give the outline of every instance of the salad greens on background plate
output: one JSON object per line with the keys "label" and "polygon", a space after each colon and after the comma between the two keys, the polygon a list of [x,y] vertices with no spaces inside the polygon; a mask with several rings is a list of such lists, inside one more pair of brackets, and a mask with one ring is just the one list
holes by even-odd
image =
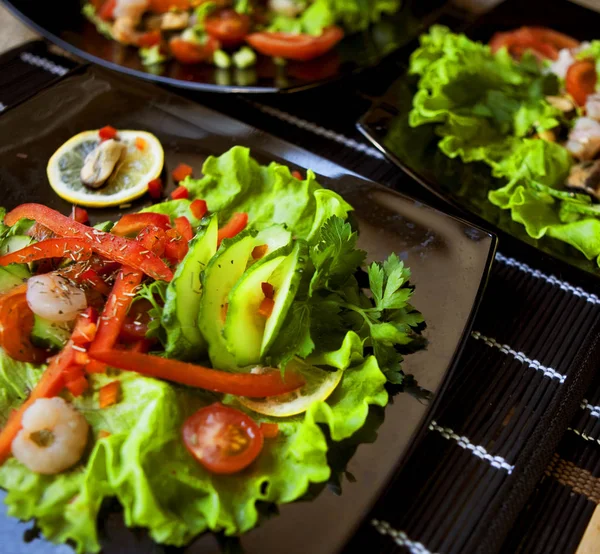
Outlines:
{"label": "salad greens on background plate", "polygon": [[[113,25],[123,9],[114,12],[115,0],[84,2],[80,0],[63,0],[60,10],[34,0],[5,0],[5,4],[18,17],[52,42],[83,59],[138,77],[177,87],[216,92],[256,93],[295,92],[341,78],[375,65],[384,57],[413,40],[422,28],[423,20],[440,11],[447,2],[443,0],[416,1],[412,0],[318,0],[314,2],[297,2],[289,0],[255,3],[243,0],[198,3],[187,0],[119,0],[133,5],[136,19],[142,18],[135,30]],[[168,22],[156,21],[173,5],[179,12],[167,11]],[[149,27],[143,31],[137,30],[144,25]],[[141,5],[142,14],[135,11]]]}
{"label": "salad greens on background plate", "polygon": [[[151,328],[165,353],[172,381],[178,370],[172,359],[210,359],[215,366],[235,368],[254,361],[265,347],[273,365],[283,365],[294,354],[324,368],[346,367],[330,398],[312,403],[307,413],[283,418],[273,439],[264,428],[264,447],[246,471],[213,477],[193,461],[178,437],[181,418],[216,400],[214,395],[123,372],[120,377],[121,402],[98,412],[95,395],[73,401],[99,437],[85,471],[45,477],[28,472],[12,457],[0,469],[10,514],[27,518],[38,515],[43,531],[60,541],[71,537],[91,551],[100,544],[108,554],[126,546],[131,553],[151,549],[147,535],[138,538],[121,523],[147,528],[155,540],[181,546],[205,529],[219,529],[222,535],[238,536],[247,552],[276,553],[284,540],[289,552],[329,552],[341,549],[406,456],[427,419],[429,407],[407,380],[404,393],[386,383],[410,375],[437,400],[460,348],[483,288],[496,241],[487,233],[347,172],[337,165],[179,97],[96,68],[88,68],[70,76],[0,117],[0,133],[11,131],[12,144],[0,147],[0,204],[10,210],[5,219],[11,241],[24,230],[15,220],[32,219],[53,226],[61,219],[51,210],[70,214],[71,204],[61,200],[47,182],[46,165],[58,147],[79,133],[111,124],[118,129],[141,129],[156,136],[164,149],[167,193],[177,193],[170,175],[182,162],[192,167],[194,174],[183,181],[191,197],[153,205],[147,195],[125,207],[87,209],[101,242],[105,240],[106,221],[141,211],[158,222],[161,215],[186,217],[198,231],[185,260],[208,261],[202,283],[207,296],[197,305],[184,260],[164,291],[160,278],[140,290],[156,311],[165,303],[160,326]],[[272,344],[253,335],[254,310],[246,309],[259,284],[263,300],[269,293],[261,285],[271,282],[275,290],[271,315],[276,315],[289,296],[276,293],[296,284],[299,292],[289,309]],[[426,347],[405,356],[401,370],[383,374],[378,365],[394,368],[394,342],[404,340],[397,331],[420,327],[420,318],[407,304],[408,299],[426,320]],[[17,405],[19,393],[33,385],[40,371],[22,364],[19,369],[3,360],[5,378],[20,374],[19,386],[9,388],[2,405]],[[230,295],[225,311],[219,292],[247,254],[264,245],[280,246],[272,252],[260,252]],[[211,252],[212,238],[241,212],[248,214],[248,229],[225,240],[215,256]],[[228,396],[219,399],[253,416],[257,423],[273,423],[275,416],[255,415],[281,406],[238,401]],[[186,326],[189,312],[195,309],[225,318],[225,328]],[[0,517],[0,530],[9,548],[27,549],[11,518]],[[358,281],[349,287],[347,278],[364,259],[358,248],[365,251],[370,269],[359,280],[371,290],[372,298],[361,297]],[[189,545],[189,550],[218,551],[220,538],[205,533]],[[124,353],[110,359],[98,355],[97,362],[121,367],[126,360],[148,361],[144,354]],[[307,282],[294,268],[310,259],[316,270]],[[123,508],[122,516],[109,504],[98,505],[101,497],[117,497]],[[364,356],[362,334],[371,334],[373,356]],[[304,374],[294,358],[282,375]],[[212,217],[198,213],[196,199],[206,200]],[[103,389],[115,376],[98,376],[91,381]],[[101,510],[99,535],[93,529],[95,510]],[[162,266],[151,266],[151,275],[167,277]],[[343,322],[338,315],[351,311],[356,315]],[[274,503],[279,503],[280,516],[271,517]],[[293,233],[275,224],[284,222],[293,228]],[[58,548],[44,542],[43,552]],[[150,370],[138,363],[136,372]]]}
{"label": "salad greens on background plate", "polygon": [[[423,34],[410,57],[406,74],[395,82],[359,123],[359,129],[394,161],[431,191],[476,216],[481,225],[487,224],[575,267],[597,275],[600,271],[600,229],[598,203],[600,199],[593,176],[597,155],[593,148],[597,140],[594,103],[598,89],[596,70],[599,42],[590,38],[590,23],[600,19],[596,13],[566,2],[558,4],[552,14],[544,18],[538,2],[523,14],[513,8],[500,6],[497,14],[490,12],[463,35],[436,24]],[[558,12],[565,21],[587,21],[575,38],[541,25],[554,21]]]}

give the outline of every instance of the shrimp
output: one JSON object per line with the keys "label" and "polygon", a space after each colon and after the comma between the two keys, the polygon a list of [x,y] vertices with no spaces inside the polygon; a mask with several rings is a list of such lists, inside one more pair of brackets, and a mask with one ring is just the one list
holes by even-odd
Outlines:
{"label": "shrimp", "polygon": [[82,457],[88,438],[89,425],[83,416],[60,397],[46,399],[38,399],[24,412],[22,420],[22,428],[12,442],[12,453],[15,458],[29,469],[36,473],[50,475],[59,473],[75,465]]}
{"label": "shrimp", "polygon": [[123,44],[137,44],[138,40],[142,33],[135,30],[145,11],[149,9],[150,0],[117,0],[114,11],[115,21],[112,28],[113,38]]}
{"label": "shrimp", "polygon": [[31,310],[40,317],[55,322],[73,321],[79,313],[87,309],[87,300],[84,292],[62,276],[50,274],[32,276],[27,283],[26,299]]}

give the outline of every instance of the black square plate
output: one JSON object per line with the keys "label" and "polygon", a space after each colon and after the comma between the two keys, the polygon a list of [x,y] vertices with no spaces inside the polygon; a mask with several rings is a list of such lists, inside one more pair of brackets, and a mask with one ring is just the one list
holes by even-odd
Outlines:
{"label": "black square plate", "polygon": [[172,61],[164,65],[160,73],[151,71],[144,67],[135,48],[125,47],[99,34],[93,25],[81,13],[82,0],[61,0],[59,10],[56,3],[34,0],[0,0],[19,18],[46,38],[68,51],[86,60],[135,76],[169,85],[196,90],[216,92],[255,93],[295,92],[349,76],[356,72],[376,65],[382,58],[410,42],[422,29],[427,20],[444,8],[447,0],[404,0],[399,12],[391,16],[387,16],[364,31],[347,36],[335,49],[323,56],[309,62],[290,62],[286,67],[278,66],[268,57],[260,56],[255,67],[244,70],[222,70],[208,64],[184,65]]}
{"label": "black square plate", "polygon": [[[361,230],[360,243],[372,259],[380,259],[395,251],[410,265],[416,290],[414,303],[426,318],[429,347],[406,358],[404,370],[415,375],[420,385],[440,396],[444,382],[461,349],[482,294],[495,248],[495,238],[482,230],[380,186],[311,153],[154,86],[98,68],[81,69],[0,116],[0,204],[9,208],[23,202],[40,202],[66,213],[71,207],[53,194],[45,175],[46,162],[59,145],[78,132],[111,124],[118,128],[145,129],[157,135],[164,147],[167,170],[184,161],[199,171],[206,155],[222,153],[237,143],[250,147],[253,155],[263,163],[274,160],[302,170],[312,167],[321,183],[336,190],[354,205]],[[315,500],[283,506],[280,516],[270,519],[260,528],[247,534],[242,542],[248,553],[277,553],[283,544],[287,553],[329,554],[341,549],[402,462],[426,422],[430,407],[407,394],[400,394],[385,410],[385,419],[378,429],[375,443],[361,445],[347,467],[357,482],[344,482],[341,498],[325,489]],[[125,530],[116,518],[109,520],[104,552],[108,554],[158,552],[148,539]],[[1,552],[56,553],[65,551],[41,541],[22,544],[23,525],[0,514]],[[184,550],[188,553],[219,551],[214,537],[207,533]],[[95,221],[117,216],[118,210],[89,210]],[[148,200],[141,199],[131,209],[139,209]]]}
{"label": "black square plate", "polygon": [[[418,128],[409,127],[408,118],[417,81],[405,73],[397,80],[358,122],[358,129],[392,161],[425,187],[457,208],[471,220],[499,235],[502,246],[507,245],[518,250],[522,259],[538,259],[541,265],[552,266],[551,272],[563,272],[576,281],[598,287],[599,281],[588,275],[600,276],[600,269],[594,261],[588,261],[579,251],[563,242],[547,237],[537,240],[528,236],[523,226],[512,220],[509,212],[495,207],[487,201],[487,192],[502,185],[500,181],[492,178],[486,165],[473,163],[465,164],[458,159],[451,160],[437,148],[438,138],[434,132],[434,125],[425,125]],[[517,28],[523,25],[542,25],[561,31],[583,40],[590,40],[599,36],[600,14],[566,0],[553,0],[550,4],[544,0],[507,0],[475,21],[465,32],[471,38],[487,42],[494,32]],[[555,259],[559,259],[572,267],[559,264],[558,268]],[[469,194],[464,193],[465,184],[469,184]]]}

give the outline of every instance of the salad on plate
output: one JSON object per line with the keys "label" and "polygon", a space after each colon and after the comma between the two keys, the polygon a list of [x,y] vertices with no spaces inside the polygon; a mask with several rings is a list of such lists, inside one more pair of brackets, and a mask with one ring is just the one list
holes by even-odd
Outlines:
{"label": "salad on plate", "polygon": [[[86,210],[78,206],[67,216],[41,204],[23,204],[3,214],[0,236],[0,483],[10,515],[25,520],[34,518],[46,539],[73,544],[78,552],[99,552],[101,544],[96,520],[103,501],[114,497],[122,506],[126,526],[145,528],[157,543],[181,546],[206,530],[237,536],[258,525],[261,504],[284,504],[303,497],[311,484],[327,482],[331,473],[327,452],[364,426],[370,407],[387,405],[389,384],[402,384],[401,356],[422,343],[423,316],[411,305],[410,271],[394,253],[382,262],[365,263],[350,205],[336,193],[321,187],[310,169],[304,175],[276,162],[261,166],[244,147],[235,147],[218,157],[207,158],[199,175],[183,163],[172,171],[180,186],[165,200],[154,163],[162,154],[152,135],[106,128],[83,135],[60,148],[47,167],[49,178],[61,196],[91,194],[90,206],[113,202],[115,193],[148,194],[157,201],[137,213],[127,213],[118,219],[90,226]],[[125,180],[122,165],[145,153],[152,161],[137,159],[137,174]]]}
{"label": "salad on plate", "polygon": [[365,2],[357,0],[263,0],[91,0],[84,5],[83,13],[103,35],[124,45],[130,45],[137,48],[144,64],[153,67],[171,58],[183,64],[209,63],[225,69],[233,65],[241,69],[253,66],[256,62],[256,52],[274,58],[279,62],[286,60],[308,61],[319,57],[328,52],[348,33],[365,30],[372,23],[379,21],[382,15],[396,13],[400,8],[400,0],[369,0]]}
{"label": "salad on plate", "polygon": [[411,128],[432,124],[439,138],[438,147],[447,156],[467,163],[478,162],[487,164],[500,186],[488,192],[487,199],[490,204],[509,213],[513,221],[524,226],[528,235],[535,239],[550,237],[566,243],[600,265],[600,106],[598,76],[600,57],[600,41],[582,42],[553,30],[540,27],[523,27],[512,31],[496,33],[488,44],[477,42],[440,25],[432,27],[410,59],[410,73],[418,77],[418,90],[414,96],[409,121]]}

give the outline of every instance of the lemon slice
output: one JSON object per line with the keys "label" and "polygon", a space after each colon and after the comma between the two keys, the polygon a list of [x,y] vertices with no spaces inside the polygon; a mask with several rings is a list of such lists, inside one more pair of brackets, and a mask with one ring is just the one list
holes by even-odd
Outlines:
{"label": "lemon slice", "polygon": [[315,367],[297,362],[291,362],[286,368],[302,374],[306,381],[305,385],[299,390],[281,395],[262,399],[239,397],[238,401],[244,406],[258,413],[275,417],[287,417],[305,412],[312,403],[326,400],[333,392],[342,378],[343,371],[328,372]]}
{"label": "lemon slice", "polygon": [[[100,143],[98,129],[77,134],[62,145],[50,158],[47,168],[47,175],[51,186],[60,197],[74,204],[92,207],[106,207],[120,205],[143,195],[148,190],[148,182],[160,176],[164,161],[164,152],[160,141],[153,135],[144,131],[130,130],[119,130],[117,137],[127,148],[126,152],[105,185],[98,189],[91,189],[82,184],[80,174],[85,158]],[[142,150],[136,146],[136,138],[143,139],[137,142],[142,145]]]}

